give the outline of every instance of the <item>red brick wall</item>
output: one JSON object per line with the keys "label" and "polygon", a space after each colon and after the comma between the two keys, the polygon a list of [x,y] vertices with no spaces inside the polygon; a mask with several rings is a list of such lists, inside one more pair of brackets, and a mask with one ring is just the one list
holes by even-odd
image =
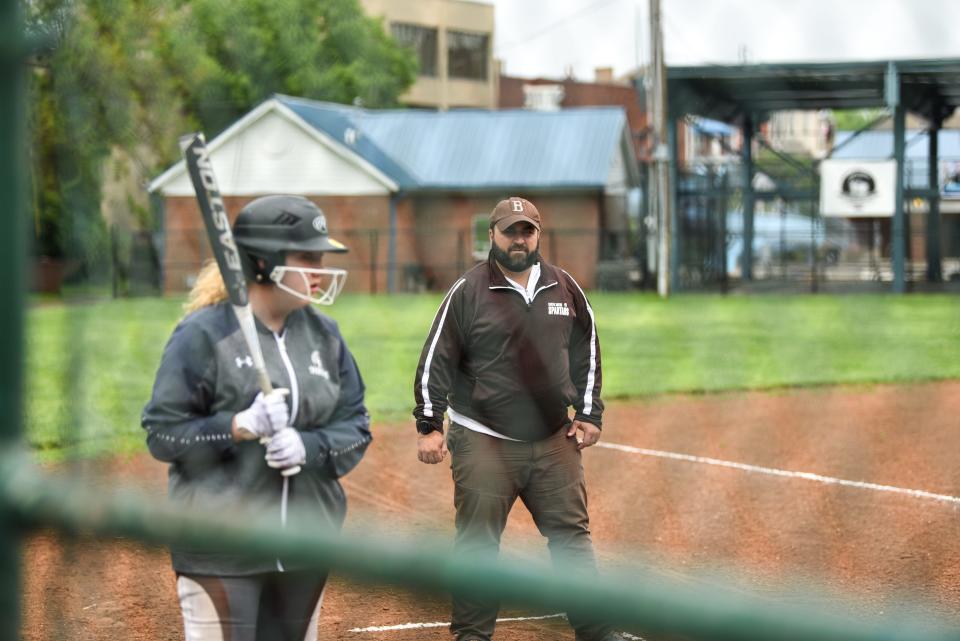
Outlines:
{"label": "red brick wall", "polygon": [[326,265],[348,269],[346,291],[367,292],[386,292],[386,267],[388,255],[389,204],[388,196],[338,197],[312,197],[313,201],[325,212],[331,236],[343,242],[350,249],[347,254],[332,254],[325,261]]}
{"label": "red brick wall", "polygon": [[[312,199],[325,212],[331,236],[347,245],[351,252],[343,255],[331,254],[325,263],[332,267],[342,267],[349,271],[346,289],[350,291],[386,291],[386,270],[388,246],[389,212],[389,199],[385,196],[341,197],[314,197]],[[189,279],[196,274],[203,260],[212,257],[195,198],[189,197],[168,197],[165,202],[165,229],[166,243],[164,259],[164,292],[181,292],[189,289]],[[233,221],[240,209],[257,196],[245,197],[225,197],[224,202]]]}
{"label": "red brick wall", "polygon": [[[465,271],[474,265],[472,224],[474,215],[487,215],[502,195],[488,196],[480,195],[445,194],[434,196],[401,197],[397,205],[397,244],[395,286],[397,291],[408,291],[422,285],[435,290],[445,290]],[[316,197],[311,199],[325,211],[331,236],[347,245],[351,251],[344,255],[331,254],[325,264],[348,269],[347,291],[387,292],[389,232],[389,197]],[[536,204],[543,218],[541,251],[547,260],[567,269],[584,288],[593,287],[599,246],[601,194],[538,195],[520,193]],[[168,197],[166,201],[166,243],[164,261],[164,290],[169,293],[186,291],[204,259],[212,257],[195,199],[191,197]],[[256,197],[225,197],[225,204],[233,219],[243,206]]]}
{"label": "red brick wall", "polygon": [[[416,244],[416,262],[421,265],[430,288],[442,290],[447,288],[467,269],[476,263],[473,254],[473,218],[475,214],[487,214],[503,195],[493,196],[449,194],[435,197],[416,197],[415,202],[416,231],[411,234],[409,229],[400,236],[413,236]],[[518,193],[532,201],[540,211],[543,221],[541,251],[547,261],[561,266],[573,275],[584,288],[594,286],[599,243],[600,215],[600,194],[539,195]]]}
{"label": "red brick wall", "polygon": [[542,203],[534,200],[544,219],[542,246],[542,252],[548,261],[561,267],[572,275],[583,288],[587,289],[595,287],[596,268],[599,257],[599,235],[601,231],[601,193],[550,197],[542,199]]}

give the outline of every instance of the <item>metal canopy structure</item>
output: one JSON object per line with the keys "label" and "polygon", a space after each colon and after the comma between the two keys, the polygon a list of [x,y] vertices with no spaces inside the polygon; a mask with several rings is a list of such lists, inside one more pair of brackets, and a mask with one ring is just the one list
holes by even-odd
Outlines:
{"label": "metal canopy structure", "polygon": [[740,121],[746,114],[760,120],[771,111],[863,108],[888,106],[890,102],[891,78],[899,81],[899,102],[905,109],[931,121],[941,121],[960,105],[960,59],[939,59],[828,63],[796,63],[720,66],[713,65],[668,68],[668,92],[672,114],[679,115],[690,113],[728,122]]}
{"label": "metal canopy structure", "polygon": [[[737,124],[742,128],[744,144],[742,162],[748,178],[743,190],[744,214],[744,255],[743,278],[752,279],[752,246],[754,226],[753,159],[751,153],[752,140],[757,127],[774,111],[867,108],[886,107],[893,119],[894,158],[898,165],[892,233],[893,292],[905,292],[906,224],[904,209],[904,140],[906,112],[914,113],[930,122],[928,199],[930,207],[927,239],[928,281],[941,281],[939,238],[940,223],[937,166],[938,155],[937,134],[943,122],[960,104],[960,59],[918,59],[856,62],[794,63],[718,66],[668,67],[667,76],[670,118],[674,122],[688,113]],[[677,149],[674,141],[670,156],[672,174],[676,175]],[[673,251],[670,272],[675,273],[679,267]],[[677,196],[675,183],[670,190]]]}

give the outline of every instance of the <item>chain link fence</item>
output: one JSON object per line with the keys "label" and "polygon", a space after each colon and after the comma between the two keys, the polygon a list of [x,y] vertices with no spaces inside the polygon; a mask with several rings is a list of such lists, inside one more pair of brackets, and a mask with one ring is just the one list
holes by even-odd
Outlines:
{"label": "chain link fence", "polygon": [[[681,174],[678,186],[678,208],[681,288],[688,290],[741,290],[757,292],[818,292],[887,291],[892,280],[892,218],[846,218],[822,216],[819,210],[819,178],[815,173],[782,177],[775,181],[754,179],[755,206],[751,250],[746,252],[744,205],[744,174],[738,161],[725,164],[705,166]],[[960,207],[949,191],[944,189],[938,230],[931,230],[927,221],[929,202],[918,185],[926,180],[926,163],[911,162],[907,167],[907,184],[916,186],[906,197],[906,281],[912,290],[933,291],[960,290]],[[935,232],[940,242],[942,278],[937,282],[928,281],[927,236]],[[746,278],[745,260],[750,256],[751,278]]]}
{"label": "chain link fence", "polygon": [[[347,291],[381,294],[389,292],[412,293],[446,290],[461,274],[488,258],[489,244],[485,234],[481,238],[471,229],[440,228],[431,230],[413,229],[398,229],[392,254],[390,229],[371,229],[331,230],[331,234],[349,248],[349,253],[327,256],[325,264],[348,270]],[[585,228],[545,229],[540,240],[540,251],[544,259],[571,272],[585,288],[607,291],[623,291],[642,287],[645,279],[635,252],[641,244],[635,232],[610,232]],[[152,283],[159,277],[166,292],[182,291],[191,288],[200,265],[212,257],[203,229],[168,231],[163,238],[165,247],[145,260],[138,276]],[[146,235],[139,235],[141,244],[147,241]]]}

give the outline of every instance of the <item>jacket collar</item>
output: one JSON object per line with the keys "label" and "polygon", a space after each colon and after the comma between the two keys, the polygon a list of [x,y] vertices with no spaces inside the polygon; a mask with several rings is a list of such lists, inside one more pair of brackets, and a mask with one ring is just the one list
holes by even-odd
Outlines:
{"label": "jacket collar", "polygon": [[[299,322],[299,317],[305,313],[306,307],[302,307],[291,311],[284,320],[284,324],[279,333],[279,335],[283,336],[289,326]],[[266,335],[272,337],[275,333],[268,327],[254,314],[255,324],[257,329],[260,334]]]}
{"label": "jacket collar", "polygon": [[[488,255],[487,270],[488,270],[489,288],[502,287],[513,288],[507,280],[497,263],[491,251]],[[556,268],[545,261],[541,256],[540,264],[541,272],[537,290],[556,285],[559,280]]]}

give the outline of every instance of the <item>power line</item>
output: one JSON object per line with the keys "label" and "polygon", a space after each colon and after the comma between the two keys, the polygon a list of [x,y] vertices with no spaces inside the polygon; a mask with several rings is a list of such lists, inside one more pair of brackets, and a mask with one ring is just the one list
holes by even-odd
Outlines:
{"label": "power line", "polygon": [[499,52],[527,43],[540,37],[573,19],[606,5],[621,1],[622,0],[598,0],[578,10],[571,14],[552,23],[529,35],[498,47]]}

